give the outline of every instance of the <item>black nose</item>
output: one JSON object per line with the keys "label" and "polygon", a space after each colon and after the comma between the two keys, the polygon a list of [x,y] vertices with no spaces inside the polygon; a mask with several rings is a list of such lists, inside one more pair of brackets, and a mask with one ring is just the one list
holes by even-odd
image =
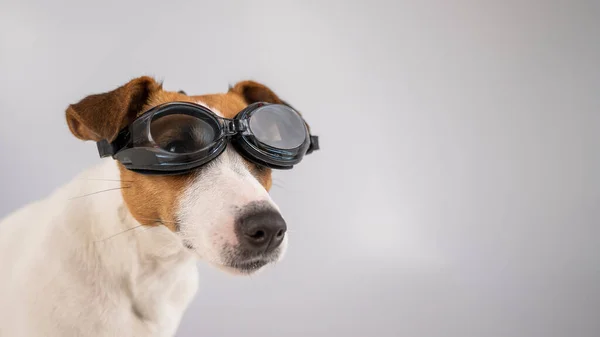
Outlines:
{"label": "black nose", "polygon": [[267,253],[272,251],[280,245],[284,238],[287,227],[285,222],[280,213],[274,210],[269,209],[254,212],[241,216],[236,223],[236,233],[242,247],[256,252]]}

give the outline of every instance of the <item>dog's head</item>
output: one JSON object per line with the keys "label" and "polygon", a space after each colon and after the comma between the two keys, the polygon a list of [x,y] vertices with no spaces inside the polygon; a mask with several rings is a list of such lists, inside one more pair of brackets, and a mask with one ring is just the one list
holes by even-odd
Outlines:
{"label": "dog's head", "polygon": [[[151,226],[164,225],[179,236],[183,245],[193,250],[203,259],[217,266],[243,273],[249,273],[281,258],[287,245],[286,224],[277,207],[268,194],[272,182],[270,169],[245,160],[233,147],[229,146],[219,157],[198,169],[182,175],[143,175],[129,170],[118,163],[122,182],[128,186],[122,190],[125,203],[133,217],[143,225]],[[248,105],[256,102],[283,103],[267,86],[251,81],[241,82],[232,87],[226,93],[197,96],[189,96],[182,92],[171,92],[163,90],[162,85],[148,77],[139,77],[112,91],[87,97],[67,108],[66,117],[71,132],[79,139],[98,141],[105,139],[111,141],[116,138],[118,132],[150,108],[164,103],[177,101],[199,103],[209,108],[216,114],[230,119]]]}

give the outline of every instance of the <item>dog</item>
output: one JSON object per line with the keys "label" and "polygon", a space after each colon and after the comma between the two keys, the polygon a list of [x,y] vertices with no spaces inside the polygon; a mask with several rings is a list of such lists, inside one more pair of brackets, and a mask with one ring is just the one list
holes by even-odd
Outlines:
{"label": "dog", "polygon": [[[0,337],[109,336],[174,336],[184,312],[196,293],[198,286],[197,261],[203,261],[232,273],[250,274],[283,257],[287,246],[286,223],[268,192],[272,184],[272,169],[250,161],[229,145],[217,158],[198,168],[181,174],[142,174],[111,158],[102,159],[98,165],[84,172],[46,198],[19,209],[0,222]],[[65,114],[68,127],[74,136],[85,141],[113,140],[134,120],[152,108],[173,102],[183,102],[207,108],[217,116],[229,119],[252,104],[259,102],[283,104],[282,100],[267,86],[253,81],[243,81],[231,86],[226,93],[191,96],[182,91],[167,91],[153,77],[136,78],[112,91],[89,96],[68,107]]]}

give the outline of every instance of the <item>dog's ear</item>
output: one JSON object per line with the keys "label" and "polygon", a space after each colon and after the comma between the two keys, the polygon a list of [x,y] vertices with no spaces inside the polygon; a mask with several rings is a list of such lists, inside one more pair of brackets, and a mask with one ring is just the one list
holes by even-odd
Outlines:
{"label": "dog's ear", "polygon": [[69,106],[66,111],[66,119],[70,130],[78,139],[98,141],[105,139],[112,142],[116,137],[119,131],[135,119],[137,115],[148,101],[149,97],[154,93],[161,90],[161,84],[157,83],[153,78],[144,76],[134,79],[122,86],[109,92],[89,96],[76,103]]}
{"label": "dog's ear", "polygon": [[234,92],[242,96],[248,105],[249,104],[260,102],[282,104],[283,102],[273,91],[264,85],[253,81],[243,81],[238,83],[234,86],[229,89],[230,92]]}
{"label": "dog's ear", "polygon": [[[283,104],[288,106],[292,108],[301,114],[297,109],[293,108],[290,104],[285,101],[281,99],[270,89],[266,86],[262,84],[253,81],[244,81],[237,83],[234,87],[229,86],[229,91],[237,93],[243,97],[247,104],[250,104],[258,102],[262,102],[278,104]],[[307,126],[310,132],[310,127],[307,123]]]}
{"label": "dog's ear", "polygon": [[[262,102],[280,104],[284,104],[295,110],[302,115],[301,113],[287,102],[283,100],[278,96],[270,89],[265,85],[252,81],[244,81],[237,83],[234,87],[229,86],[229,91],[234,92],[242,96],[246,102],[246,103],[250,104],[258,102]],[[308,128],[310,132],[310,125],[307,124]]]}

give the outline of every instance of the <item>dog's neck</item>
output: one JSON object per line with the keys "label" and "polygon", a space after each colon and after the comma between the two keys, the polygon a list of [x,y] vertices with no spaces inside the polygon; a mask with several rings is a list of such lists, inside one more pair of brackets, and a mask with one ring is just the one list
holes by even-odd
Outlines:
{"label": "dog's neck", "polygon": [[183,313],[196,291],[197,284],[196,257],[183,246],[180,239],[172,232],[164,226],[147,227],[143,226],[133,218],[126,206],[120,192],[121,185],[118,168],[113,160],[106,160],[101,164],[81,174],[70,183],[53,194],[44,206],[54,209],[49,212],[54,213],[52,235],[61,235],[52,241],[66,243],[70,248],[61,249],[63,259],[72,259],[74,263],[71,270],[100,278],[106,294],[114,293],[131,299],[132,312],[143,322],[156,322],[157,326],[170,325],[159,329],[175,329]]}

